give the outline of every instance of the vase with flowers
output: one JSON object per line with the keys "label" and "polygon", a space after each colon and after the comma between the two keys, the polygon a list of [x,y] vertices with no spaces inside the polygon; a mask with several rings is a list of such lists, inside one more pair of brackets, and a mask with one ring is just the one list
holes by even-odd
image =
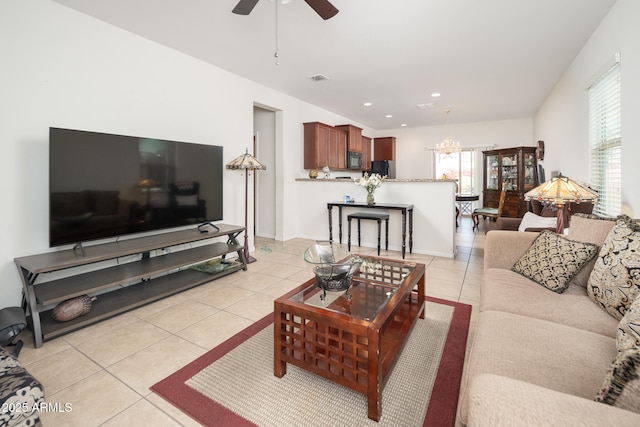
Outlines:
{"label": "vase with flowers", "polygon": [[367,193],[367,205],[375,205],[374,191],[381,186],[383,181],[386,177],[381,176],[380,174],[374,173],[370,175],[365,172],[363,176],[359,178],[355,178],[354,180],[356,184],[366,189]]}

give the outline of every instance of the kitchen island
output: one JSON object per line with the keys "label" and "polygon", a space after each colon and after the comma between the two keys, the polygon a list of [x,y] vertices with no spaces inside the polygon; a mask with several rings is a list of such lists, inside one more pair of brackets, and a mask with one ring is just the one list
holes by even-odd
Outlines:
{"label": "kitchen island", "polygon": [[[388,179],[375,193],[375,200],[379,203],[399,205],[406,204],[413,205],[413,253],[453,258],[455,254],[455,180],[413,179]],[[347,195],[359,202],[366,202],[366,190],[354,183],[353,179],[318,179],[300,178],[296,180],[298,204],[300,208],[296,226],[298,237],[320,240],[329,240],[329,227],[327,203],[343,201]],[[389,250],[402,251],[402,239],[401,226],[403,219],[401,210],[389,210],[390,219]],[[377,233],[374,222],[363,222],[362,227],[362,245],[375,248]],[[336,225],[339,221],[337,208],[330,213]],[[354,206],[352,210],[367,211],[361,206]],[[351,208],[347,205],[343,208],[347,214]],[[352,252],[358,252],[358,246],[352,247]],[[337,235],[333,239],[338,242]]]}

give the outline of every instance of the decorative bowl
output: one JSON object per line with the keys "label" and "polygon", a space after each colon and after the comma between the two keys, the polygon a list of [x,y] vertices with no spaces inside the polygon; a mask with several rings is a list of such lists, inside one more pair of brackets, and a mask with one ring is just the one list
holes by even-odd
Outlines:
{"label": "decorative bowl", "polygon": [[306,249],[303,256],[305,261],[311,265],[315,275],[315,285],[324,291],[320,299],[324,300],[327,291],[336,292],[347,290],[347,298],[351,299],[348,290],[351,285],[353,276],[358,270],[363,261],[359,257],[354,257],[343,263],[336,263],[334,258],[333,245],[329,242],[319,242]]}

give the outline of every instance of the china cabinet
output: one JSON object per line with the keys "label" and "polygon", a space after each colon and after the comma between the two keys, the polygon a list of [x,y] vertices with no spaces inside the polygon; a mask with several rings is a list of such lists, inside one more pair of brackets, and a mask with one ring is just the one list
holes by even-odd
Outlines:
{"label": "china cabinet", "polygon": [[527,204],[524,199],[524,194],[538,185],[536,147],[517,147],[483,151],[483,166],[484,174],[483,193],[484,207],[497,207],[499,202],[501,186],[502,182],[507,181],[507,191],[502,215],[509,217],[522,217],[527,210]]}

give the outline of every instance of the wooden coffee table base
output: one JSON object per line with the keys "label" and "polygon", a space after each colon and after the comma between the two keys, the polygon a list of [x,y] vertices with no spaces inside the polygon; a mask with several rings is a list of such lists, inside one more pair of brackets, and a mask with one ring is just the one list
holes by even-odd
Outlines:
{"label": "wooden coffee table base", "polygon": [[[275,301],[274,322],[274,375],[282,378],[286,373],[286,364],[290,363],[352,389],[368,396],[368,417],[378,422],[381,412],[380,399],[382,388],[417,318],[424,318],[424,268],[416,284],[417,292],[411,292],[413,286],[405,292],[400,288],[372,321],[363,321],[341,313],[337,313],[290,300],[289,297],[309,287],[310,281]],[[353,302],[373,291],[364,286],[352,287]]]}

